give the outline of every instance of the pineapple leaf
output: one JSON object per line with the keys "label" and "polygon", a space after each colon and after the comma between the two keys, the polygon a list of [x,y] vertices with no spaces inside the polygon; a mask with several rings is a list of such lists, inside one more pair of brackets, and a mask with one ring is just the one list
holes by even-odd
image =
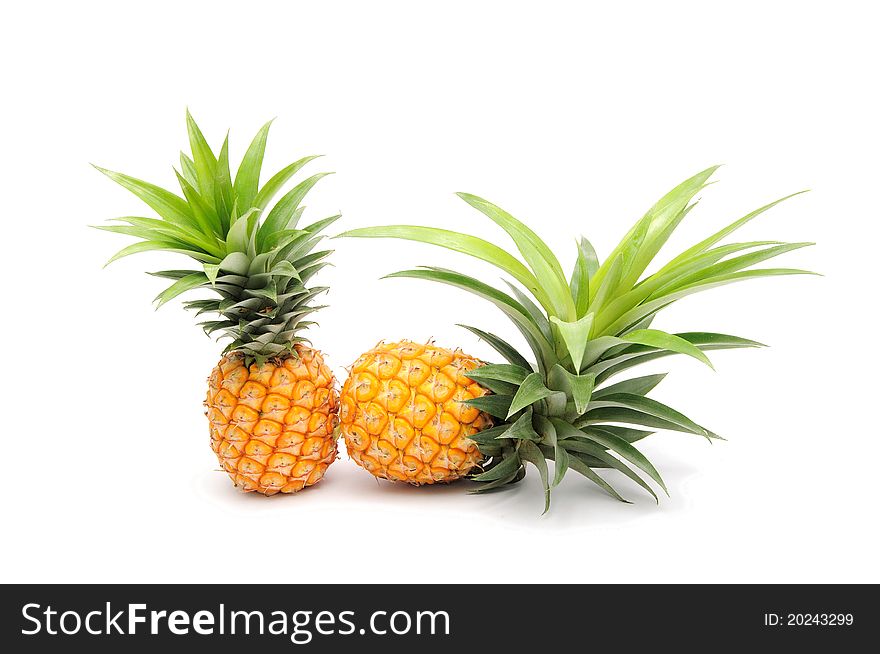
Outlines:
{"label": "pineapple leaf", "polygon": [[279,250],[296,241],[305,240],[309,235],[308,231],[301,229],[293,229],[291,230],[280,230],[269,235],[262,243],[258,250],[264,252],[272,250]]}
{"label": "pineapple leaf", "polygon": [[[327,218],[321,219],[304,227],[303,230],[312,234],[317,234],[321,232],[340,218],[341,218],[341,214],[336,214]],[[300,219],[298,215],[296,219]]]}
{"label": "pineapple leaf", "polygon": [[134,226],[147,228],[153,232],[153,237],[158,236],[162,237],[169,236],[177,240],[185,242],[192,247],[207,251],[211,249],[211,244],[201,233],[190,227],[182,227],[161,219],[129,216],[110,219],[111,221],[124,222]]}
{"label": "pineapple leaf", "polygon": [[632,289],[624,293],[613,300],[601,311],[596,320],[596,327],[599,331],[624,313],[649,298],[655,291],[666,286],[690,273],[701,270],[729,255],[742,250],[767,245],[783,245],[777,241],[757,241],[745,243],[737,243],[719,247],[686,260],[676,266],[662,272],[655,273],[638,284]]}
{"label": "pineapple leaf", "polygon": [[284,248],[284,258],[290,260],[294,263],[302,257],[307,255],[319,242],[326,237],[323,235],[314,235],[308,232],[308,236],[302,240],[293,241]]}
{"label": "pineapple leaf", "polygon": [[616,499],[627,504],[631,503],[620,495],[610,484],[592,470],[582,457],[574,453],[570,458],[569,463],[569,467],[584,476],[604,490],[610,495]]}
{"label": "pineapple leaf", "polygon": [[[605,467],[614,468],[632,480],[645,490],[659,503],[659,498],[651,486],[640,476],[628,466],[610,454],[602,447],[593,442],[586,439],[582,437],[570,437],[560,441],[562,449],[587,455],[597,460]],[[560,430],[560,434],[567,433]],[[560,427],[559,422],[556,427]]]}
{"label": "pineapple leaf", "polygon": [[[280,229],[275,233],[263,232],[272,247],[258,250],[256,235],[262,208],[295,172],[314,157],[303,158],[274,175],[262,189],[258,189],[269,124],[259,131],[240,164],[233,183],[229,165],[229,134],[225,139],[216,158],[191,115],[187,111],[187,129],[193,157],[180,153],[180,171],[175,171],[184,198],[143,181],[99,168],[102,172],[136,194],[157,212],[162,219],[132,217],[117,219],[124,224],[101,228],[144,239],[119,251],[110,261],[139,252],[161,250],[188,255],[202,264],[203,271],[164,270],[157,274],[175,281],[155,299],[159,306],[189,289],[203,287],[216,293],[217,299],[184,303],[185,308],[201,313],[214,312],[224,319],[201,324],[205,331],[233,339],[223,352],[240,351],[248,363],[290,354],[294,344],[308,341],[297,333],[316,323],[303,318],[323,307],[311,304],[315,297],[327,290],[323,287],[305,288],[305,281],[328,264],[324,260],[329,252],[311,252],[323,237],[320,232],[335,221],[338,216],[317,221],[304,230]],[[296,205],[285,217],[285,227],[292,227],[304,210]]]}
{"label": "pineapple leaf", "polygon": [[201,233],[208,238],[212,238],[215,233],[218,237],[223,234],[222,224],[214,208],[207,203],[190,183],[179,172],[175,170],[176,175],[187,202],[195,218]]}
{"label": "pineapple leaf", "polygon": [[502,381],[519,386],[532,371],[521,366],[509,364],[486,364],[466,373],[467,377],[475,381],[480,382],[487,379]]}
{"label": "pineapple leaf", "polygon": [[516,421],[509,425],[508,429],[495,437],[496,440],[507,439],[535,441],[539,442],[542,438],[535,430],[533,426],[533,418],[534,414],[531,409],[527,409]]}
{"label": "pineapple leaf", "polygon": [[501,479],[516,472],[521,466],[521,461],[519,455],[515,454],[504,458],[499,464],[480,474],[475,475],[472,479],[481,482],[487,482]]}
{"label": "pineapple leaf", "polygon": [[190,208],[184,199],[168,191],[157,186],[121,173],[114,172],[100,167],[93,166],[99,171],[131,192],[142,200],[168,222],[175,225],[197,228],[197,224]]}
{"label": "pineapple leaf", "polygon": [[624,271],[624,260],[619,255],[609,267],[607,275],[599,283],[598,289],[596,286],[598,275],[594,276],[590,291],[596,290],[590,302],[590,308],[593,313],[599,313],[606,303],[612,302],[614,298],[613,291],[618,285]]}
{"label": "pineapple leaf", "polygon": [[214,198],[214,181],[217,162],[201,131],[188,110],[186,114],[187,127],[192,155],[192,159],[198,180],[198,187],[201,194],[212,202]]}
{"label": "pineapple leaf", "polygon": [[332,264],[326,262],[322,262],[301,270],[300,271],[300,279],[302,283],[306,283],[310,280],[312,276],[325,267]]}
{"label": "pineapple leaf", "polygon": [[600,426],[594,426],[584,432],[589,439],[614,452],[640,469],[650,477],[668,494],[668,490],[660,475],[656,469],[640,451],[623,439],[610,432],[606,432]]}
{"label": "pineapple leaf", "polygon": [[587,345],[582,363],[582,367],[589,368],[600,358],[609,356],[622,345],[626,346],[626,341],[614,336],[599,336],[601,337],[591,339]]}
{"label": "pineapple leaf", "polygon": [[294,266],[292,263],[286,260],[282,260],[274,264],[268,274],[275,276],[288,277],[301,280],[300,273]]}
{"label": "pineapple leaf", "polygon": [[597,400],[616,393],[627,393],[637,395],[645,395],[658,385],[665,377],[666,377],[666,373],[661,374],[656,374],[633,378],[593,391],[592,396]]}
{"label": "pineapple leaf", "polygon": [[249,280],[250,279],[259,274],[263,274],[268,272],[270,253],[261,253],[261,254],[253,256],[249,264],[246,276]]}
{"label": "pineapple leaf", "polygon": [[[671,233],[686,213],[689,202],[700,191],[719,166],[712,166],[681,183],[661,198],[629,232],[597,271],[594,277],[594,283],[602,283],[613,264],[620,259],[628,250],[633,249],[633,257],[626,269],[621,271],[621,278],[614,287],[631,288],[669,237]],[[645,227],[644,233],[640,232]]]}
{"label": "pineapple leaf", "polygon": [[792,275],[812,275],[816,274],[806,270],[783,268],[775,268],[773,269],[756,269],[736,272],[705,279],[640,305],[625,313],[609,325],[596,332],[596,334],[617,333],[624,332],[629,326],[633,325],[672,303],[686,296],[702,291],[743,280],[762,277]]}
{"label": "pineapple leaf", "polygon": [[561,483],[570,465],[570,457],[568,451],[558,442],[554,447],[554,456],[553,458],[555,462],[554,476],[551,487],[555,488]]}
{"label": "pineapple leaf", "polygon": [[703,252],[735,231],[759,215],[779,204],[784,201],[808,191],[804,190],[788,195],[761,207],[758,209],[735,221],[706,239],[686,250],[674,258],[663,267],[660,272],[663,272],[698,254]]}
{"label": "pineapple leaf", "polygon": [[507,414],[503,417],[508,419],[516,413],[526,407],[548,396],[553,392],[544,385],[543,376],[539,373],[530,373],[523,381],[519,387],[511,402]]}
{"label": "pineapple leaf", "polygon": [[638,344],[688,355],[704,363],[714,370],[712,363],[704,353],[694,345],[683,338],[655,329],[641,329],[629,333],[621,337],[622,340]]}
{"label": "pineapple leaf", "polygon": [[324,251],[312,252],[301,257],[292,262],[291,262],[293,266],[301,271],[305,271],[310,266],[326,258],[334,252],[330,250],[326,250]]}
{"label": "pineapple leaf", "polygon": [[765,269],[754,269],[724,274],[702,280],[699,282],[689,285],[681,290],[688,290],[695,289],[704,290],[704,286],[713,287],[737,281],[763,277],[797,275],[809,275],[820,276],[820,274],[815,272],[801,269],[783,268],[767,268]]}
{"label": "pineapple leaf", "polygon": [[244,252],[234,251],[228,254],[220,263],[220,269],[238,275],[245,276],[250,266],[250,259]]}
{"label": "pineapple leaf", "polygon": [[595,250],[590,242],[582,236],[578,244],[578,254],[575,267],[572,273],[570,284],[571,294],[575,304],[577,318],[582,318],[588,310],[590,302],[590,279],[596,272],[598,268],[598,260]]}
{"label": "pineapple leaf", "polygon": [[180,155],[180,162],[182,175],[190,184],[192,186],[197,189],[199,188],[198,175],[193,160],[181,150]]}
{"label": "pineapple leaf", "polygon": [[[683,431],[701,436],[708,437],[708,431],[679,412],[653,399],[638,395],[619,393],[596,400],[591,400],[587,412],[574,425],[579,428],[603,422],[618,422],[668,428],[657,423],[643,422],[630,422],[629,418],[637,418],[641,420],[643,416],[660,420],[666,425],[675,425],[674,430]],[[628,412],[639,414],[635,416]]]}
{"label": "pineapple leaf", "polygon": [[219,263],[220,258],[201,252],[178,247],[175,243],[167,241],[151,240],[134,243],[122,249],[112,256],[104,265],[104,267],[117,260],[130,255],[143,252],[157,250],[161,250],[183,254],[187,255],[201,262],[215,263]]}
{"label": "pineapple leaf", "polygon": [[203,300],[193,300],[182,302],[185,309],[197,311],[196,316],[206,312],[219,312],[220,308],[220,302],[215,299],[207,299]]}
{"label": "pineapple leaf", "polygon": [[513,365],[519,366],[531,370],[532,366],[514,347],[499,337],[474,327],[461,324],[457,324],[457,326],[464,328],[486,342],[504,358]]}
{"label": "pineapple leaf", "polygon": [[493,393],[512,396],[517,390],[517,385],[495,379],[485,378],[478,381],[479,385]]}
{"label": "pineapple leaf", "polygon": [[231,230],[239,211],[245,211],[250,208],[243,205],[235,195],[232,185],[229,162],[228,143],[229,137],[228,132],[221,147],[215,169],[214,184],[213,190],[216,209],[225,233],[227,229]]}
{"label": "pineapple leaf", "polygon": [[498,437],[500,436],[509,429],[510,425],[507,424],[503,424],[485,429],[467,437],[476,443],[484,454],[483,447],[492,446],[499,446]]}
{"label": "pineapple leaf", "polygon": [[255,227],[259,212],[257,208],[251,208],[232,225],[226,237],[226,246],[227,252],[234,252],[247,253],[250,239],[250,235]]}
{"label": "pineapple leaf", "polygon": [[[653,291],[666,285],[672,281],[679,279],[688,274],[704,269],[730,255],[746,250],[766,246],[785,245],[780,241],[764,241],[737,242],[716,247],[688,258],[673,266],[666,267],[650,276],[638,284],[634,291],[643,291],[641,298],[648,297]],[[643,292],[646,288],[649,292]]]}
{"label": "pineapple leaf", "polygon": [[636,429],[631,427],[627,427],[607,424],[600,425],[604,430],[615,434],[630,443],[636,442],[648,436],[652,435],[657,432]]}
{"label": "pineapple leaf", "polygon": [[203,265],[203,270],[209,282],[214,285],[221,267],[220,264],[211,264],[207,263]]}
{"label": "pineapple leaf", "polygon": [[[520,481],[524,476],[521,467],[514,472],[493,481],[481,483],[477,488],[468,491],[468,494],[480,494],[495,491],[502,489],[508,485]],[[476,480],[473,476],[471,479]]]}
{"label": "pineapple leaf", "polygon": [[690,274],[678,278],[668,286],[658,290],[652,297],[661,297],[666,293],[718,276],[738,271],[753,265],[788,252],[814,245],[809,242],[779,244],[708,266]]}
{"label": "pineapple leaf", "polygon": [[553,342],[553,336],[552,329],[546,315],[541,310],[529,297],[513,284],[504,279],[506,285],[509,287],[513,295],[527,311],[541,331],[548,342]]}
{"label": "pineapple leaf", "polygon": [[505,230],[512,239],[535,275],[541,287],[547,294],[554,308],[553,314],[566,319],[574,319],[575,309],[568,284],[558,260],[547,245],[528,227],[497,206],[479,197],[465,193],[456,193],[465,201],[488,217]]}
{"label": "pineapple leaf", "polygon": [[549,378],[552,381],[558,380],[558,384],[553,384],[555,390],[562,390],[567,392],[571,397],[574,403],[578,415],[583,414],[586,409],[593,394],[593,390],[596,376],[592,373],[587,373],[580,375],[574,374],[557,364],[551,370]]}
{"label": "pineapple leaf", "polygon": [[558,330],[565,344],[571,359],[574,370],[579,371],[582,363],[594,317],[594,314],[589,313],[575,322],[568,322],[560,320],[552,315],[550,319]]}
{"label": "pineapple leaf", "polygon": [[262,245],[263,251],[272,250],[275,260],[295,258],[301,251],[308,251],[310,240],[312,235],[305,230],[282,230],[285,236],[278,238],[276,243],[273,237],[270,235]]}
{"label": "pineapple leaf", "polygon": [[149,275],[161,278],[172,279],[177,280],[197,272],[192,270],[163,270],[165,271],[148,272]]}
{"label": "pineapple leaf", "polygon": [[254,206],[254,202],[259,188],[259,180],[269,131],[272,121],[270,120],[260,128],[241,161],[234,180],[234,192],[239,201],[239,206],[244,209],[248,209]]}
{"label": "pineapple leaf", "polygon": [[464,289],[491,302],[505,313],[518,328],[531,347],[538,361],[547,361],[554,358],[552,345],[547,341],[534,321],[525,308],[515,300],[497,289],[466,275],[443,269],[429,268],[425,269],[401,271],[387,275],[386,278],[405,278],[424,279],[436,281]]}
{"label": "pineapple leaf", "polygon": [[519,445],[518,451],[520,459],[529,462],[538,470],[544,490],[544,514],[549,510],[550,502],[550,484],[548,466],[545,458],[543,454],[533,442],[526,440],[522,440]]}
{"label": "pineapple leaf", "polygon": [[533,423],[537,432],[540,434],[541,438],[540,443],[554,448],[558,442],[556,429],[547,417],[537,412],[534,416]]}
{"label": "pineapple leaf", "polygon": [[492,264],[518,281],[529,290],[547,311],[554,309],[534,274],[517,259],[498,246],[477,237],[437,228],[408,225],[389,225],[385,226],[355,229],[344,232],[335,237],[386,238],[396,238],[425,243],[445,248],[474,257]]}
{"label": "pineapple leaf", "polygon": [[259,191],[253,203],[258,209],[265,210],[268,205],[277,193],[290,178],[309,162],[319,157],[321,155],[311,155],[303,158],[287,166],[271,177]]}
{"label": "pineapple leaf", "polygon": [[462,403],[472,406],[496,418],[506,419],[509,413],[509,409],[512,397],[508,395],[499,395],[487,395],[462,401]]}
{"label": "pineapple leaf", "polygon": [[154,301],[157,303],[157,309],[172,299],[189,290],[203,286],[209,282],[207,276],[202,272],[195,272],[176,281],[157,296]]}
{"label": "pineapple leaf", "polygon": [[131,225],[97,225],[92,227],[100,230],[132,236],[146,240],[156,239],[160,239],[176,245],[184,247],[188,245],[186,242],[168,233],[158,233],[158,230]]}
{"label": "pineapple leaf", "polygon": [[318,173],[301,182],[283,196],[270,211],[257,234],[257,241],[258,249],[265,247],[266,240],[272,234],[281,230],[290,230],[296,228],[299,216],[297,210],[300,203],[315,184],[321,179],[333,173]]}

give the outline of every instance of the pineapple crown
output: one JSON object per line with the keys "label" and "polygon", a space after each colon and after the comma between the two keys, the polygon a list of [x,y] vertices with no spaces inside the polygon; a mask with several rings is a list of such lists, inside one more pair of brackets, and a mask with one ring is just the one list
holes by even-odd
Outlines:
{"label": "pineapple crown", "polygon": [[126,217],[113,219],[120,224],[96,228],[136,237],[141,240],[120,250],[107,263],[138,252],[163,250],[187,255],[201,264],[199,270],[165,270],[149,274],[174,281],[154,299],[158,307],[186,291],[208,289],[219,297],[184,302],[184,306],[199,315],[214,314],[215,319],[199,323],[208,335],[217,333],[232,340],[223,352],[241,351],[247,359],[260,361],[293,352],[294,344],[308,340],[298,333],[314,323],[304,319],[322,307],[312,303],[327,287],[305,287],[312,276],[327,264],[331,250],[313,251],[323,237],[321,232],[341,216],[336,215],[299,228],[305,194],[327,173],[317,173],[294,186],[270,207],[271,202],[289,180],[316,156],[307,156],[283,168],[260,187],[260,174],[271,120],[261,128],[249,146],[233,179],[230,171],[227,134],[218,155],[214,154],[188,110],[186,120],[192,156],[180,153],[180,169],[175,172],[183,197],[154,185],[117,172],[95,167],[145,202],[159,217]]}
{"label": "pineapple crown", "polygon": [[[621,501],[627,501],[595,471],[607,467],[621,472],[659,500],[645,476],[666,492],[666,486],[655,468],[633,443],[653,433],[638,427],[673,430],[715,439],[720,437],[673,409],[646,396],[666,375],[646,375],[605,386],[608,379],[643,363],[678,352],[712,366],[704,351],[762,346],[755,341],[725,334],[694,332],[673,334],[650,327],[659,310],[686,296],[737,281],[761,277],[812,273],[790,268],[752,268],[755,264],[812,244],[757,241],[715,245],[763,212],[798,193],[782,198],[753,211],[676,256],[656,272],[645,277],[644,272],[681,221],[697,204],[696,198],[718,166],[699,172],[663,196],[632,228],[601,265],[590,241],[580,238],[574,271],[567,278],[555,254],[530,228],[494,204],[466,192],[457,195],[501,227],[513,241],[523,260],[484,239],[439,228],[405,225],[381,226],[346,231],[339,236],[401,238],[444,247],[489,262],[529,291],[506,281],[510,294],[474,278],[448,269],[427,266],[388,275],[434,281],[458,287],[492,302],[513,322],[530,348],[533,362],[502,338],[473,326],[461,325],[491,345],[507,362],[482,366],[467,375],[493,393],[467,402],[495,417],[500,424],[471,437],[488,460],[474,479],[483,483],[476,492],[498,488],[522,480],[527,462],[539,471],[545,491],[545,511],[549,508],[550,492],[572,468]],[[552,478],[546,460],[556,461]]]}

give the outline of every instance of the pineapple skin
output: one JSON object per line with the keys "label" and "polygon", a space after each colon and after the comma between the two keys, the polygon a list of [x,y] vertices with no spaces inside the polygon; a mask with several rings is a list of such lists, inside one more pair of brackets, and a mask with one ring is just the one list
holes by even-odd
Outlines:
{"label": "pineapple skin", "polygon": [[432,345],[401,341],[389,344],[381,343],[355,360],[341,392],[339,416],[341,430],[349,454],[356,463],[377,477],[417,485],[454,481],[465,475],[482,461],[482,456],[474,442],[467,437],[493,425],[487,414],[460,402],[487,394],[486,390],[468,378],[465,374],[480,366],[482,362],[458,350],[453,351]]}
{"label": "pineapple skin", "polygon": [[246,366],[244,354],[234,353],[224,356],[213,370],[209,379],[206,403],[212,449],[235,485],[245,491],[270,495],[296,492],[319,481],[328,467],[337,457],[336,436],[338,398],[333,374],[318,351],[298,344],[294,347],[296,354]]}

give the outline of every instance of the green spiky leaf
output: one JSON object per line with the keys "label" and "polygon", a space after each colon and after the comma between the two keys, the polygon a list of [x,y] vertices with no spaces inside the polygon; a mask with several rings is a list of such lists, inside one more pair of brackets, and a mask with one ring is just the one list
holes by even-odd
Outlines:
{"label": "green spiky leaf", "polygon": [[485,396],[464,400],[463,403],[470,405],[496,418],[506,419],[509,413],[509,408],[513,396],[497,395],[488,395]]}
{"label": "green spiky leaf", "polygon": [[551,395],[552,391],[545,386],[542,375],[538,373],[530,373],[523,381],[512,399],[507,413],[504,417],[509,418],[524,408],[534,403]]}
{"label": "green spiky leaf", "polygon": [[262,126],[252,141],[241,162],[237,171],[234,182],[235,195],[239,202],[239,206],[246,210],[255,206],[255,200],[259,187],[259,179],[269,131],[272,121],[269,121]]}
{"label": "green spiky leaf", "polygon": [[511,345],[499,337],[474,327],[460,324],[458,326],[464,328],[477,336],[486,342],[504,358],[512,364],[522,368],[531,370],[531,366],[527,360]]}
{"label": "green spiky leaf", "polygon": [[512,455],[505,458],[496,466],[483,473],[475,475],[473,479],[480,482],[487,482],[501,479],[509,475],[513,475],[521,466],[521,461],[518,455]]}
{"label": "green spiky leaf", "polygon": [[550,319],[554,326],[558,329],[560,334],[569,354],[575,373],[580,370],[589,338],[590,330],[592,326],[594,314],[588,314],[574,322],[568,322],[560,320],[552,315]]}
{"label": "green spiky leaf", "polygon": [[690,356],[704,363],[714,369],[708,357],[699,348],[682,338],[656,329],[641,329],[626,334],[621,337],[622,340],[637,344],[644,345]]}
{"label": "green spiky leaf", "polygon": [[[756,264],[800,249],[811,244],[756,241],[716,245],[720,240],[779,202],[762,207],[685,251],[651,275],[645,273],[673,232],[698,204],[697,194],[706,187],[717,167],[710,167],[682,182],[651,207],[601,263],[589,241],[581,238],[570,282],[565,279],[556,256],[532,230],[499,207],[474,195],[458,194],[507,232],[526,265],[494,243],[445,229],[405,226],[376,227],[357,230],[345,235],[400,238],[438,245],[492,263],[507,276],[510,294],[456,272],[432,266],[390,275],[422,279],[453,285],[493,302],[516,326],[534,356],[534,364],[509,342],[476,327],[465,327],[491,345],[509,364],[479,368],[471,378],[497,394],[467,401],[497,418],[487,438],[476,436],[492,474],[482,478],[488,491],[517,482],[525,475],[524,461],[538,468],[549,505],[549,493],[570,469],[584,476],[618,499],[626,502],[594,469],[610,468],[620,472],[658,499],[650,481],[667,490],[658,471],[633,444],[654,432],[639,427],[680,431],[713,440],[721,438],[677,411],[647,396],[665,375],[641,375],[606,386],[608,378],[660,357],[683,353],[711,366],[705,351],[761,346],[755,341],[721,334],[690,332],[674,334],[651,327],[660,310],[687,296],[741,280],[807,273],[797,268],[753,269]],[[557,461],[552,481],[549,477],[546,459]]]}
{"label": "green spiky leaf", "polygon": [[478,382],[487,379],[498,380],[519,386],[532,371],[517,365],[507,364],[488,364],[479,367],[467,373],[468,377]]}
{"label": "green spiky leaf", "polygon": [[505,430],[495,437],[496,440],[505,439],[519,440],[540,441],[542,437],[536,432],[533,426],[533,413],[531,409],[528,409],[515,421],[511,424]]}
{"label": "green spiky leaf", "polygon": [[556,364],[551,371],[549,378],[551,381],[558,380],[558,384],[552,384],[553,390],[561,390],[567,392],[570,396],[575,406],[578,415],[583,414],[586,410],[593,392],[595,381],[595,374],[591,373],[579,374],[575,374]]}
{"label": "green spiky leaf", "polygon": [[[97,169],[138,196],[157,213],[159,217],[124,217],[116,221],[126,224],[98,227],[104,230],[141,239],[119,251],[109,262],[136,253],[158,250],[188,255],[200,263],[201,271],[172,270],[156,273],[175,282],[155,299],[159,306],[189,290],[206,289],[217,295],[216,299],[185,302],[184,306],[201,314],[216,313],[215,319],[200,323],[205,330],[232,339],[224,352],[240,351],[249,362],[290,354],[295,344],[307,341],[300,333],[314,323],[304,318],[320,308],[313,300],[327,288],[305,286],[310,278],[325,266],[329,251],[312,252],[323,236],[319,233],[337,219],[338,215],[314,222],[302,231],[292,229],[304,210],[297,202],[321,175],[317,175],[296,187],[275,215],[285,217],[281,229],[260,221],[262,210],[267,209],[272,198],[298,170],[315,157],[305,157],[276,173],[263,188],[258,188],[269,123],[260,130],[239,165],[234,182],[230,173],[228,133],[216,157],[191,115],[187,111],[187,129],[192,156],[180,153],[180,172],[176,174],[183,197],[144,181],[101,168]],[[266,237],[258,242],[257,232]]]}
{"label": "green spiky leaf", "polygon": [[479,197],[465,193],[456,194],[492,220],[508,233],[536,277],[540,285],[549,297],[554,307],[555,315],[568,319],[574,318],[575,308],[564,274],[558,260],[547,245],[530,229],[501,208]]}
{"label": "green spiky leaf", "polygon": [[525,440],[521,442],[518,451],[520,459],[532,464],[538,470],[544,490],[544,496],[545,500],[544,507],[544,513],[548,512],[550,505],[550,483],[548,467],[545,457],[533,442]]}
{"label": "green spiky leaf", "polygon": [[571,294],[575,304],[577,318],[581,318],[586,314],[590,304],[590,283],[591,279],[598,269],[598,258],[592,245],[587,239],[582,237],[578,243],[578,253],[576,263],[570,281]]}
{"label": "green spiky leaf", "polygon": [[337,237],[382,238],[395,238],[431,244],[469,255],[492,264],[521,283],[537,298],[546,311],[553,308],[534,274],[517,259],[501,248],[480,238],[443,229],[409,225],[390,225],[381,227],[356,229],[341,233]]}
{"label": "green spiky leaf", "polygon": [[620,393],[624,393],[644,396],[654,388],[666,377],[665,373],[638,377],[626,380],[594,391],[591,396],[598,400],[609,395]]}

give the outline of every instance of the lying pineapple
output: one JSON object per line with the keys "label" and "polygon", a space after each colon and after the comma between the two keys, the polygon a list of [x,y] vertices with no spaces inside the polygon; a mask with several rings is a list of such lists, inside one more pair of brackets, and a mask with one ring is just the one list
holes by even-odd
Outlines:
{"label": "lying pineapple", "polygon": [[453,352],[430,344],[423,345],[405,341],[388,345],[381,343],[360,357],[352,366],[351,373],[342,390],[340,408],[341,430],[345,436],[348,452],[355,461],[376,476],[418,485],[452,481],[468,473],[483,457],[471,438],[492,424],[491,417],[462,401],[486,395],[485,389],[466,376],[483,363],[458,351]]}
{"label": "lying pineapple", "polygon": [[[342,391],[342,432],[354,459],[375,475],[417,483],[451,481],[471,471],[482,492],[522,480],[527,462],[539,470],[545,493],[545,511],[549,508],[550,492],[572,468],[621,501],[622,497],[596,470],[614,467],[658,499],[646,476],[666,491],[661,475],[633,444],[652,433],[638,427],[681,431],[713,439],[720,437],[669,407],[646,396],[665,375],[648,375],[608,384],[612,377],[645,362],[676,353],[686,354],[712,366],[703,351],[761,346],[755,341],[722,334],[698,332],[671,334],[650,327],[656,313],[689,294],[745,279],[808,272],[789,268],[750,268],[755,264],[810,244],[764,241],[715,245],[749,221],[792,195],[760,208],[676,256],[653,275],[643,273],[680,222],[696,204],[693,199],[718,167],[712,167],[690,178],[668,193],[637,222],[601,266],[589,241],[580,239],[574,272],[567,279],[555,255],[533,231],[500,208],[476,196],[461,193],[460,197],[504,229],[514,242],[525,263],[494,244],[475,237],[441,229],[402,225],[355,229],[340,236],[400,238],[434,244],[479,258],[498,267],[528,291],[508,282],[510,294],[471,277],[447,269],[428,267],[388,275],[429,280],[456,286],[491,301],[513,322],[529,347],[531,359],[491,332],[462,325],[491,345],[507,362],[479,366],[473,358],[457,353],[453,356],[472,363],[449,372],[443,368],[454,354],[432,346],[418,376],[402,366],[417,347],[407,343],[374,349],[359,359]],[[466,406],[484,413],[461,426],[445,417],[466,414]],[[433,436],[448,422],[455,447]],[[497,424],[479,431],[467,425],[489,425],[488,413]],[[437,379],[449,390],[436,397]],[[481,394],[467,379],[474,381],[492,394]],[[399,370],[405,373],[382,376],[383,369]],[[555,460],[552,477],[546,459]]]}
{"label": "lying pineapple", "polygon": [[116,220],[125,224],[98,228],[143,239],[119,251],[108,263],[128,255],[151,250],[164,250],[188,255],[200,264],[199,270],[172,270],[150,273],[175,281],[156,298],[158,307],[188,290],[203,289],[219,297],[187,301],[184,305],[198,314],[214,314],[214,319],[199,323],[206,333],[232,339],[210,377],[206,403],[212,449],[237,487],[267,495],[294,492],[319,481],[336,456],[335,428],[337,399],[333,375],[318,351],[308,347],[302,332],[313,323],[305,319],[321,307],[313,303],[326,287],[306,287],[308,280],[323,267],[330,251],[313,252],[323,230],[340,217],[335,215],[298,229],[304,195],[327,173],[313,175],[286,193],[269,209],[271,201],[286,183],[315,156],[304,157],[282,169],[260,187],[259,179],[270,123],[261,128],[245,154],[233,180],[229,167],[228,135],[216,157],[188,112],[187,123],[192,158],[181,152],[178,178],[183,197],[145,182],[103,169],[97,169],[142,199],[160,218],[125,217]]}

